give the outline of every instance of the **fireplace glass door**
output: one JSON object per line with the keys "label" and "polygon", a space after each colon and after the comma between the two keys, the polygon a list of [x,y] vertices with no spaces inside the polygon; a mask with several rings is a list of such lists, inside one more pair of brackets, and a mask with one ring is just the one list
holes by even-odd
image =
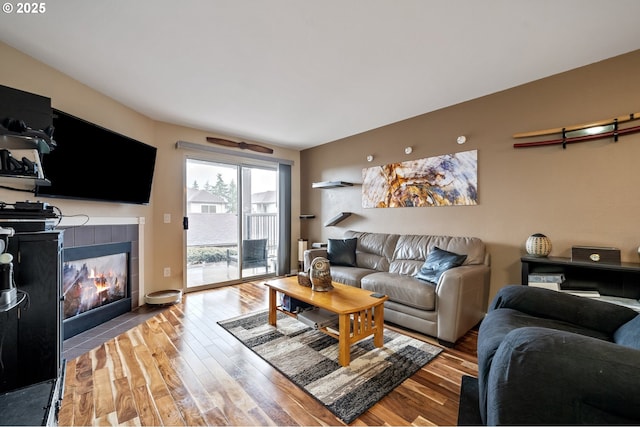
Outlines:
{"label": "fireplace glass door", "polygon": [[127,291],[128,253],[123,253],[114,254],[64,262],[63,284],[64,294],[64,320],[109,304],[127,297]]}
{"label": "fireplace glass door", "polygon": [[248,278],[274,274],[277,269],[278,239],[277,167],[233,164],[197,159],[186,159],[186,207],[188,227],[186,233],[186,276],[187,288],[192,288],[236,282]]}
{"label": "fireplace glass door", "polygon": [[64,340],[77,334],[100,324],[131,310],[131,291],[129,283],[131,242],[113,243],[65,248],[63,252],[63,275],[62,279]]}

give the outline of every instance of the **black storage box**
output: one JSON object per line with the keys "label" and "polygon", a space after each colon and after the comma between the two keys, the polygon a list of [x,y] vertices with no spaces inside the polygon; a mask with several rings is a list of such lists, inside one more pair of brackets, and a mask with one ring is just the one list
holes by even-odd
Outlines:
{"label": "black storage box", "polygon": [[572,246],[572,261],[577,262],[599,263],[608,264],[620,264],[621,260],[620,250],[616,248],[606,247]]}
{"label": "black storage box", "polygon": [[313,307],[313,305],[291,297],[287,295],[282,295],[282,300],[281,305],[282,309],[292,313],[300,312]]}

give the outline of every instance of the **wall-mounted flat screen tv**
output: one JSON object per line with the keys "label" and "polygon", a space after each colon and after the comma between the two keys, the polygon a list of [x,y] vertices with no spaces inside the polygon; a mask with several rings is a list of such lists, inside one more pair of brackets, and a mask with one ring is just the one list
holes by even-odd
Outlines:
{"label": "wall-mounted flat screen tv", "polygon": [[58,145],[51,153],[43,154],[42,161],[45,177],[51,182],[51,186],[38,186],[35,193],[39,196],[92,200],[137,204],[148,204],[150,198],[157,151],[154,147],[91,123],[53,108],[54,139]]}

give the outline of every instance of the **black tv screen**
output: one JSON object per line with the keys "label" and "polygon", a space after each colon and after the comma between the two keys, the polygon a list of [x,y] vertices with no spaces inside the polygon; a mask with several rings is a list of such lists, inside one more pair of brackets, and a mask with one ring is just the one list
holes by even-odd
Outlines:
{"label": "black tv screen", "polygon": [[106,129],[53,108],[53,125],[55,129],[53,137],[58,146],[53,151],[42,156],[42,166],[46,178],[51,182],[51,186],[37,186],[36,195],[41,196],[106,201],[136,204],[148,204],[150,199],[157,148]]}

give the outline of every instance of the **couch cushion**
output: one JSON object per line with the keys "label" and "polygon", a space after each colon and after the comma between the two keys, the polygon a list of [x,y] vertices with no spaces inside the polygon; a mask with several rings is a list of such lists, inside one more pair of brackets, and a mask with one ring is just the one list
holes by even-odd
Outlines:
{"label": "couch cushion", "polygon": [[[592,337],[607,341],[611,341],[611,337],[604,333],[559,320],[533,316],[510,308],[501,308],[489,312],[483,319],[479,329],[477,354],[478,356],[479,372],[488,373],[494,355],[498,347],[502,342],[507,334],[516,329],[526,327],[540,327],[569,332]],[[481,385],[486,378],[480,378]]]}
{"label": "couch cushion", "polygon": [[339,266],[331,265],[330,269],[332,278],[332,281],[351,286],[360,287],[361,285],[361,279],[366,276],[376,272],[375,270],[368,269],[364,268],[354,267]]}
{"label": "couch cushion", "polygon": [[611,337],[604,333],[558,320],[533,316],[510,308],[499,308],[488,313],[481,322],[478,335],[477,348],[480,395],[480,409],[484,420],[486,420],[487,396],[487,382],[492,362],[497,349],[511,331],[521,328],[532,327],[539,327],[569,332],[592,337],[606,341],[611,341]]}
{"label": "couch cushion", "polygon": [[356,265],[356,255],[355,255],[357,240],[356,238],[351,238],[347,239],[328,239],[327,254],[328,259],[331,265],[339,265],[355,267]]}
{"label": "couch cushion", "polygon": [[[478,238],[470,237],[437,236],[423,235],[400,235],[392,259],[392,264],[397,263],[401,263],[407,260],[414,260],[422,261],[426,260],[428,254],[434,246],[450,252],[468,255],[463,265],[470,265],[483,264],[485,260],[485,244]],[[407,268],[400,266],[392,267],[391,266],[390,271],[397,272],[393,269]],[[401,273],[415,275],[417,271],[412,273]]]}
{"label": "couch cushion", "polygon": [[361,288],[375,292],[379,292],[388,295],[390,300],[402,304],[424,310],[435,310],[435,285],[416,279],[413,277],[384,272],[377,272],[361,278]]}
{"label": "couch cushion", "polygon": [[489,307],[489,311],[505,308],[511,308],[538,317],[551,318],[570,323],[578,324],[584,327],[602,332],[608,336],[612,336],[617,329],[634,318],[638,315],[633,309],[589,298],[585,298],[551,290],[518,285],[508,285],[499,290]]}
{"label": "couch cushion", "polygon": [[461,265],[465,261],[467,256],[458,254],[452,252],[446,251],[434,246],[432,250],[430,251],[424,264],[415,277],[421,280],[423,280],[437,284],[442,274],[447,270]]}
{"label": "couch cushion", "polygon": [[506,335],[513,330],[524,327],[541,327],[569,332],[592,337],[606,341],[611,341],[611,337],[604,333],[560,320],[538,317],[508,308],[501,308],[487,313],[480,326],[478,344],[478,356],[491,357]]}
{"label": "couch cushion", "polygon": [[379,271],[389,271],[389,263],[393,255],[399,236],[400,235],[393,234],[358,232],[350,230],[344,233],[344,238],[357,238],[356,255],[356,262],[359,267],[373,269]]}

